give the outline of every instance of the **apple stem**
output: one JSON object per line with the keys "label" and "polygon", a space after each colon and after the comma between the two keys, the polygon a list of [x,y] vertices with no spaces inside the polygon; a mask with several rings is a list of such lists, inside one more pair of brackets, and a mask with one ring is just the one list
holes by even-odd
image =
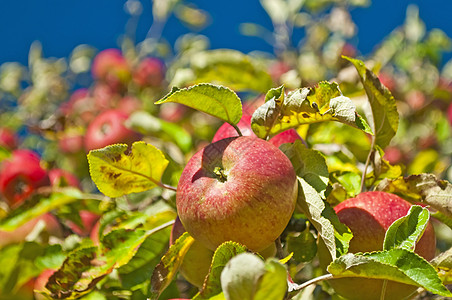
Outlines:
{"label": "apple stem", "polygon": [[220,167],[215,167],[214,171],[213,171],[214,173],[217,177],[220,182],[225,182],[227,181],[227,177],[225,173],[224,174],[224,170]]}
{"label": "apple stem", "polygon": [[303,289],[312,284],[326,280],[332,279],[334,275],[330,274],[326,274],[312,279],[301,284],[292,283],[289,285],[289,289],[288,292],[299,291]]}
{"label": "apple stem", "polygon": [[233,124],[231,124],[237,132],[239,135],[239,136],[243,136],[243,135],[240,129],[237,125]]}

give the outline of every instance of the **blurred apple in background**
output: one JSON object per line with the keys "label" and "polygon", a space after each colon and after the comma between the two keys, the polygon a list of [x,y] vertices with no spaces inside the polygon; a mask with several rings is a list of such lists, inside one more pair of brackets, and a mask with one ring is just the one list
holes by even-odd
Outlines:
{"label": "blurred apple in background", "polygon": [[79,213],[82,224],[82,227],[77,224],[73,222],[68,220],[66,223],[69,228],[76,234],[83,237],[86,237],[90,235],[93,229],[100,217],[99,215],[93,212],[86,210],[80,210]]}
{"label": "blurred apple in background", "polygon": [[2,147],[10,151],[16,149],[18,145],[18,138],[15,132],[7,128],[0,128],[0,147]]}
{"label": "blurred apple in background", "polygon": [[92,74],[94,79],[102,81],[106,83],[116,91],[120,90],[123,86],[127,84],[131,77],[130,69],[128,64],[120,49],[110,48],[110,49],[106,49],[98,53],[93,60],[92,69]]}
{"label": "blurred apple in background", "polygon": [[41,273],[36,279],[34,283],[34,288],[35,292],[34,295],[36,300],[44,300],[48,298],[38,292],[49,292],[45,287],[49,279],[56,271],[57,270],[47,269],[41,272]]}
{"label": "blurred apple in background", "polygon": [[80,183],[77,177],[69,171],[57,168],[56,168],[49,170],[48,175],[52,186],[61,187],[70,186],[80,188]]}
{"label": "blurred apple in background", "polygon": [[164,81],[166,69],[164,63],[160,59],[153,57],[147,57],[141,61],[133,71],[133,80],[138,86],[142,88],[147,87],[157,87],[161,86]]}
{"label": "blurred apple in background", "polygon": [[125,122],[129,116],[127,113],[116,109],[112,109],[103,112],[94,119],[89,125],[85,137],[84,145],[86,151],[102,148],[112,144],[119,143],[131,144],[135,141],[139,140],[141,136],[136,132],[126,127]]}
{"label": "blurred apple in background", "polygon": [[13,151],[11,157],[3,161],[0,167],[0,192],[10,206],[13,207],[19,205],[35,192],[37,188],[50,185],[50,181],[46,170],[42,168],[40,157],[37,153],[31,150],[21,149]]}

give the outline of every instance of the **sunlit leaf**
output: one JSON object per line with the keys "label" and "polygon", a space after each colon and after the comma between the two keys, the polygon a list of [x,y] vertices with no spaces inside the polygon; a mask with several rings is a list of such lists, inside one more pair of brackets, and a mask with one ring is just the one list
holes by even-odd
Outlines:
{"label": "sunlit leaf", "polygon": [[337,121],[360,129],[367,133],[371,133],[370,128],[365,120],[356,112],[356,108],[351,99],[342,95],[337,84],[323,81],[313,88],[304,88],[293,91],[286,95],[283,92],[280,97],[274,97],[269,99],[253,113],[252,122],[252,128],[256,135],[261,138],[265,138],[269,135],[273,135],[288,129],[297,127],[302,124],[309,124],[327,121]]}
{"label": "sunlit leaf", "polygon": [[413,285],[420,286],[433,293],[444,296],[452,296],[452,294],[442,283],[435,269],[425,260],[413,252],[405,249],[397,248],[392,250],[360,254],[347,254],[340,257],[335,260],[328,266],[328,270],[335,278],[348,277],[356,277],[385,279]]}
{"label": "sunlit leaf", "polygon": [[261,279],[258,286],[253,299],[255,300],[278,299],[284,299],[285,295],[287,291],[287,268],[281,263],[273,258],[269,258],[265,263],[265,273]]}
{"label": "sunlit leaf", "polygon": [[384,149],[395,135],[397,131],[399,119],[399,115],[397,111],[396,102],[390,91],[383,85],[375,74],[371,70],[367,69],[363,62],[357,59],[345,57],[344,58],[350,61],[356,68],[363,84],[371,107],[373,119],[372,127],[376,140],[376,145],[377,145]]}
{"label": "sunlit leaf", "polygon": [[451,284],[452,282],[452,248],[448,249],[448,250],[441,253],[432,260],[431,263],[437,270],[440,277],[444,284]]}
{"label": "sunlit leaf", "polygon": [[235,242],[225,242],[218,247],[215,252],[212,261],[210,270],[208,276],[207,276],[202,289],[193,299],[209,299],[221,293],[222,289],[221,285],[220,278],[222,272],[229,260],[239,254],[247,251],[246,247]]}
{"label": "sunlit leaf", "polygon": [[384,250],[389,250],[395,248],[400,248],[408,250],[413,250],[417,242],[424,232],[428,224],[429,218],[429,210],[417,205],[412,205],[407,215],[398,219],[392,223],[386,232],[383,247]]}
{"label": "sunlit leaf", "polygon": [[316,239],[310,230],[307,228],[300,233],[296,235],[292,234],[288,235],[286,239],[287,246],[287,250],[293,253],[293,258],[298,262],[308,262],[312,260],[315,256],[317,252],[317,246]]}
{"label": "sunlit leaf", "polygon": [[175,241],[171,246],[167,252],[162,258],[160,263],[156,267],[152,275],[151,280],[151,299],[158,299],[159,296],[163,291],[168,286],[175,276],[182,262],[185,255],[188,251],[194,240],[188,233],[185,233]]}
{"label": "sunlit leaf", "polygon": [[142,142],[134,142],[129,153],[128,146],[124,144],[115,144],[101,149],[89,151],[88,158],[91,178],[102,193],[109,197],[117,197],[128,194],[145,191],[155,187],[162,185],[160,181],[163,173],[168,165],[168,161],[160,150],[149,144]]}
{"label": "sunlit leaf", "polygon": [[232,125],[236,125],[240,120],[242,116],[242,109],[241,100],[234,91],[226,87],[212,84],[203,83],[182,89],[175,88],[163,98],[155,103],[160,104],[170,102],[180,103],[213,116],[218,118]]}

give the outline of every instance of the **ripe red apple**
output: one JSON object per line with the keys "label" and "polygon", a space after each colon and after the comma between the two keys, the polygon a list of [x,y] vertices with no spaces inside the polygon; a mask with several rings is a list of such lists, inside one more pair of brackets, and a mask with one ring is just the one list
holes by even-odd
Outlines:
{"label": "ripe red apple", "polygon": [[93,212],[85,210],[81,210],[79,213],[82,223],[83,227],[81,227],[73,222],[71,221],[67,221],[67,224],[70,229],[76,234],[84,237],[90,235],[93,229],[100,217],[99,215]]}
{"label": "ripe red apple", "polygon": [[[376,251],[383,250],[383,243],[386,231],[391,224],[396,220],[406,215],[411,207],[411,204],[398,196],[390,193],[376,191],[361,193],[357,197],[349,199],[341,203],[334,208],[341,222],[347,225],[353,233],[353,237],[350,243],[349,252],[351,253]],[[383,281],[378,279],[350,278],[341,278],[328,281],[338,294],[348,299],[380,299]],[[433,226],[429,223],[423,235],[416,245],[415,252],[427,260],[431,260],[435,256],[436,248],[436,240]],[[403,299],[415,291],[417,287],[405,284],[389,281],[387,286],[385,299]],[[319,258],[323,266],[326,267],[330,260],[326,247],[323,243],[319,243]]]}
{"label": "ripe red apple", "polygon": [[2,147],[6,149],[11,151],[17,148],[18,142],[18,138],[16,134],[11,130],[7,128],[0,128],[0,147]]}
{"label": "ripe red apple", "polygon": [[68,171],[63,169],[55,168],[50,170],[49,169],[48,175],[52,186],[62,187],[67,186],[71,186],[80,188],[80,183],[78,179],[75,175]]}
{"label": "ripe red apple", "polygon": [[292,165],[288,158],[275,146],[261,139],[243,136],[223,139],[209,145],[199,151],[189,160],[181,175],[176,194],[176,204],[179,217],[186,230],[197,240],[205,245],[208,249],[214,250],[222,243],[226,241],[235,241],[243,244],[253,251],[260,251],[270,246],[283,231],[290,219],[294,210],[297,196],[297,179]]}
{"label": "ripe red apple", "polygon": [[163,62],[159,59],[154,57],[149,57],[142,60],[134,70],[133,73],[133,81],[140,87],[158,87],[163,83],[165,75],[165,66]]}
{"label": "ripe red apple", "polygon": [[0,192],[10,206],[17,206],[28,198],[38,188],[43,186],[50,185],[50,183],[47,171],[42,168],[39,155],[33,151],[24,149],[13,151],[10,158],[2,162],[0,173]]}
{"label": "ripe red apple", "polygon": [[[186,254],[182,263],[179,270],[180,272],[186,280],[198,288],[202,287],[205,278],[209,271],[214,252],[206,247],[201,243],[195,240],[194,242]],[[173,225],[170,237],[170,246],[185,232],[185,230],[178,216]]]}
{"label": "ripe red apple", "polygon": [[85,137],[85,151],[102,148],[109,145],[117,143],[123,143],[130,144],[135,141],[139,140],[140,136],[138,133],[126,127],[124,124],[128,118],[128,114],[119,110],[112,109],[103,112],[94,119],[89,125]]}
{"label": "ripe red apple", "polygon": [[93,61],[92,68],[92,74],[94,79],[104,81],[116,90],[129,81],[131,76],[129,66],[125,58],[122,53],[119,49],[110,48],[102,51],[98,53],[95,57]]}
{"label": "ripe red apple", "polygon": [[87,88],[81,88],[74,91],[71,95],[68,101],[64,103],[60,106],[60,110],[62,114],[69,118],[83,121],[83,124],[88,123],[93,119],[96,114],[96,109],[95,104]]}

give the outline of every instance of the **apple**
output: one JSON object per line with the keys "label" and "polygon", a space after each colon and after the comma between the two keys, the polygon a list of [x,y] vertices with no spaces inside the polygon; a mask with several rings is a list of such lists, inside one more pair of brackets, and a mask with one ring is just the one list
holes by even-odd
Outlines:
{"label": "apple", "polygon": [[142,108],[142,102],[137,98],[133,96],[129,95],[121,98],[118,103],[116,108],[119,110],[124,112],[128,114],[132,114],[134,112]]}
{"label": "apple", "polygon": [[41,167],[41,163],[39,155],[35,151],[24,149],[17,150],[14,150],[10,158],[3,161],[0,170],[0,192],[11,207],[19,205],[35,192],[37,188],[50,185],[49,177],[46,170]]}
{"label": "apple", "polygon": [[[349,227],[353,234],[349,249],[349,253],[368,252],[383,250],[383,243],[386,231],[391,224],[396,220],[406,215],[411,207],[410,203],[396,195],[384,192],[376,191],[372,192],[365,192],[360,194],[354,198],[348,199],[338,205],[334,208],[340,221]],[[362,278],[340,278],[330,280],[329,282],[336,292],[347,299],[380,299],[383,282],[383,280]],[[433,226],[429,223],[423,235],[416,245],[415,252],[427,260],[431,260],[435,256],[436,248],[436,240]],[[385,299],[403,299],[415,291],[418,287],[405,284],[389,281],[386,288]],[[331,259],[324,243],[319,242],[319,257],[321,264],[325,269]]]}
{"label": "apple", "polygon": [[268,72],[273,81],[274,82],[278,82],[279,84],[281,76],[291,70],[291,68],[286,62],[280,61],[276,61],[270,64]]}
{"label": "apple", "polygon": [[395,165],[401,163],[404,159],[404,155],[402,151],[399,147],[393,146],[390,146],[386,147],[384,151],[385,151],[383,158],[388,161],[391,165]]}
{"label": "apple", "polygon": [[128,128],[124,124],[129,116],[127,113],[116,109],[111,109],[105,111],[100,114],[89,124],[85,137],[84,143],[86,151],[102,148],[109,145],[117,143],[124,143],[129,144],[140,139],[140,135],[136,132]]}
{"label": "apple", "polygon": [[112,88],[116,90],[125,84],[130,80],[131,75],[129,66],[125,58],[120,50],[113,48],[109,48],[111,49],[106,49],[98,53],[93,60],[92,67],[92,75],[95,80],[99,80],[109,84]]}
{"label": "apple", "polygon": [[84,135],[76,130],[69,130],[62,133],[61,134],[58,139],[58,148],[65,154],[73,154],[78,153],[84,150]]}
{"label": "apple", "polygon": [[154,57],[147,57],[141,61],[133,71],[133,81],[140,87],[156,87],[161,86],[165,78],[165,66],[163,62],[159,59]]}
{"label": "apple", "polygon": [[[201,243],[195,240],[194,242],[186,254],[182,263],[179,269],[184,278],[193,285],[199,288],[202,287],[205,278],[209,271],[214,252],[206,247]],[[173,225],[170,237],[170,246],[185,232],[185,230],[178,216]]]}
{"label": "apple", "polygon": [[447,111],[447,115],[449,122],[449,123],[452,127],[452,103],[448,106]]}
{"label": "apple", "polygon": [[17,148],[18,142],[18,138],[16,134],[11,130],[7,128],[0,128],[0,147],[2,147],[6,149],[11,151]]}
{"label": "apple", "polygon": [[[305,142],[299,135],[295,129],[289,129],[276,135],[269,139],[269,142],[277,147],[285,143],[292,143],[297,139],[301,140],[305,144]],[[237,137],[238,133],[235,128],[228,123],[224,123],[217,131],[214,136],[211,142],[215,142],[222,139],[230,137]],[[256,137],[251,127],[251,121],[252,115],[244,114],[241,119],[237,125],[241,132],[243,136],[251,136]]]}
{"label": "apple", "polygon": [[92,90],[92,95],[93,101],[97,111],[102,111],[114,107],[116,102],[120,99],[120,95],[108,84],[101,82],[96,82]]}
{"label": "apple", "polygon": [[88,236],[90,236],[92,231],[100,217],[99,215],[93,212],[85,210],[81,210],[79,213],[82,223],[83,226],[81,227],[77,224],[71,221],[67,221],[66,223],[71,230],[76,234],[83,237]]}
{"label": "apple", "polygon": [[61,104],[60,109],[61,113],[67,117],[73,119],[77,119],[83,121],[83,124],[90,122],[94,118],[96,114],[95,104],[87,88],[81,88],[74,91],[71,95],[68,101]]}
{"label": "apple", "polygon": [[78,179],[75,175],[68,171],[63,169],[55,168],[50,170],[49,170],[48,174],[50,181],[51,185],[54,186],[58,187],[71,186],[80,188],[80,183]]}
{"label": "apple", "polygon": [[277,147],[259,138],[242,136],[223,139],[208,145],[193,155],[182,172],[176,193],[176,204],[179,217],[185,229],[197,240],[213,251],[222,243],[226,241],[233,241],[243,244],[253,251],[258,252],[270,246],[284,230],[290,219],[294,210],[297,196],[297,181],[294,169],[290,161]]}

